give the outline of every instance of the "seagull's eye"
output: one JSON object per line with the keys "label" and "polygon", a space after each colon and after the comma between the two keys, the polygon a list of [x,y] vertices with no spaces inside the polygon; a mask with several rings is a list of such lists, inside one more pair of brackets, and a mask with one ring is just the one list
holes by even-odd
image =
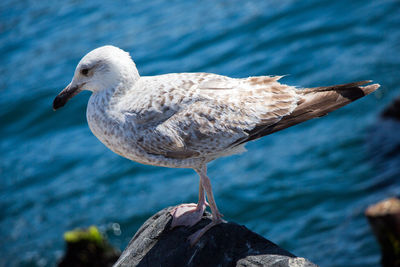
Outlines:
{"label": "seagull's eye", "polygon": [[88,68],[84,68],[81,70],[81,74],[86,76],[88,74],[89,70]]}

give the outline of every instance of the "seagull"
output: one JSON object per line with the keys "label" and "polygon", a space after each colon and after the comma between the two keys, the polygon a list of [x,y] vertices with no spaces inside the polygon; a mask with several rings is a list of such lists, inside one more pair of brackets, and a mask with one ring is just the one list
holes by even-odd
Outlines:
{"label": "seagull", "polygon": [[174,168],[191,168],[200,176],[198,203],[182,204],[174,208],[171,212],[172,218],[171,227],[184,226],[190,227],[200,221],[207,205],[211,208],[212,218],[210,223],[190,236],[189,241],[193,245],[213,226],[225,222],[216,204],[207,170],[207,163],[221,157],[244,152],[246,143],[305,121],[322,116],[370,93],[379,88],[379,84],[364,85],[372,81],[363,81],[337,85],[302,89],[280,83],[281,76],[260,76],[244,78],[235,78],[209,73],[174,73],[155,76],[140,76],[135,64],[128,53],[117,47],[109,45],[97,48],[85,55],[77,65],[72,81],[54,98],[53,109],[57,110],[65,105],[69,99],[85,89],[92,92],[87,107],[87,120],[92,133],[107,147],[117,154],[134,161],[144,164]]}

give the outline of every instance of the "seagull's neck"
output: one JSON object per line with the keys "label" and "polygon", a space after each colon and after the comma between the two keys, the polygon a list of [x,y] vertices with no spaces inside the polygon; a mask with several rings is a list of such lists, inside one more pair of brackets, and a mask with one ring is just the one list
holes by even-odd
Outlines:
{"label": "seagull's neck", "polygon": [[87,113],[88,117],[89,116],[96,113],[101,116],[105,119],[116,120],[120,120],[121,113],[119,111],[119,103],[130,90],[132,90],[139,77],[136,79],[121,79],[112,86],[97,92],[93,92],[88,104]]}
{"label": "seagull's neck", "polygon": [[102,91],[93,93],[92,97],[96,105],[99,107],[101,106],[104,110],[110,110],[114,108],[117,104],[129,90],[133,87],[134,83],[119,83],[119,84],[113,87],[103,90]]}
{"label": "seagull's neck", "polygon": [[102,90],[98,92],[94,92],[97,98],[99,98],[103,101],[105,105],[112,105],[119,101],[125,94],[133,88],[135,84],[140,78],[139,74],[136,68],[127,68],[123,69],[118,72],[118,76],[113,79],[114,81],[110,83],[104,83],[104,87],[107,88]]}
{"label": "seagull's neck", "polygon": [[124,67],[118,66],[119,68],[115,71],[115,75],[113,78],[109,77],[108,79],[102,79],[101,84],[104,89],[97,91],[93,92],[88,104],[87,113],[88,118],[93,115],[96,114],[102,117],[107,120],[120,120],[123,118],[120,118],[121,114],[119,111],[119,104],[126,94],[131,90],[132,90],[140,78],[139,74],[133,62],[129,62],[129,64],[125,64]]}

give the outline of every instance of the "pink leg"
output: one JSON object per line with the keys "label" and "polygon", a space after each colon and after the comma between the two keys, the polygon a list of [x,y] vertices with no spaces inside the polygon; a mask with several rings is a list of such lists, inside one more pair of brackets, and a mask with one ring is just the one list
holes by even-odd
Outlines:
{"label": "pink leg", "polygon": [[194,245],[202,236],[205,233],[211,228],[216,225],[220,223],[225,222],[222,218],[223,215],[220,213],[216,205],[213,194],[210,180],[207,176],[207,169],[205,165],[199,170],[195,170],[200,176],[200,180],[202,185],[205,190],[210,204],[209,205],[211,209],[212,213],[212,222],[207,225],[190,236],[189,239],[191,245]]}
{"label": "pink leg", "polygon": [[193,203],[186,204],[182,204],[176,207],[170,212],[173,218],[171,224],[171,228],[178,226],[187,226],[191,227],[201,220],[203,214],[207,204],[204,191],[204,189],[200,178],[199,189],[199,199],[197,204]]}

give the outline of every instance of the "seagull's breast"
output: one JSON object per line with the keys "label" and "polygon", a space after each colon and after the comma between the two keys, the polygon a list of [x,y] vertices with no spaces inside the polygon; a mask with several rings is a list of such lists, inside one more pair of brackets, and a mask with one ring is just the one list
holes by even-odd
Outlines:
{"label": "seagull's breast", "polygon": [[159,166],[178,168],[190,168],[197,166],[203,162],[203,158],[176,159],[150,153],[140,145],[140,141],[137,137],[141,135],[140,130],[143,125],[139,127],[132,118],[135,114],[125,112],[121,109],[122,103],[117,101],[113,104],[109,100],[105,94],[98,93],[94,93],[89,100],[87,108],[87,119],[89,127],[92,132],[104,145],[117,154],[134,161],[145,164]]}
{"label": "seagull's breast", "polygon": [[92,132],[104,145],[115,153],[131,160],[144,164],[168,166],[168,162],[161,162],[152,155],[145,152],[141,147],[137,145],[135,134],[136,134],[136,128],[134,123],[131,119],[128,123],[126,120],[126,114],[120,110],[117,103],[112,104],[106,94],[96,93],[90,97],[87,108],[87,119],[89,127]]}
{"label": "seagull's breast", "polygon": [[133,133],[132,131],[127,131],[123,118],[123,114],[119,113],[112,104],[109,103],[106,94],[96,93],[90,97],[87,109],[87,119],[89,127],[93,134],[105,145],[114,152],[122,156],[127,157],[127,151],[134,151],[133,142],[130,141]]}

